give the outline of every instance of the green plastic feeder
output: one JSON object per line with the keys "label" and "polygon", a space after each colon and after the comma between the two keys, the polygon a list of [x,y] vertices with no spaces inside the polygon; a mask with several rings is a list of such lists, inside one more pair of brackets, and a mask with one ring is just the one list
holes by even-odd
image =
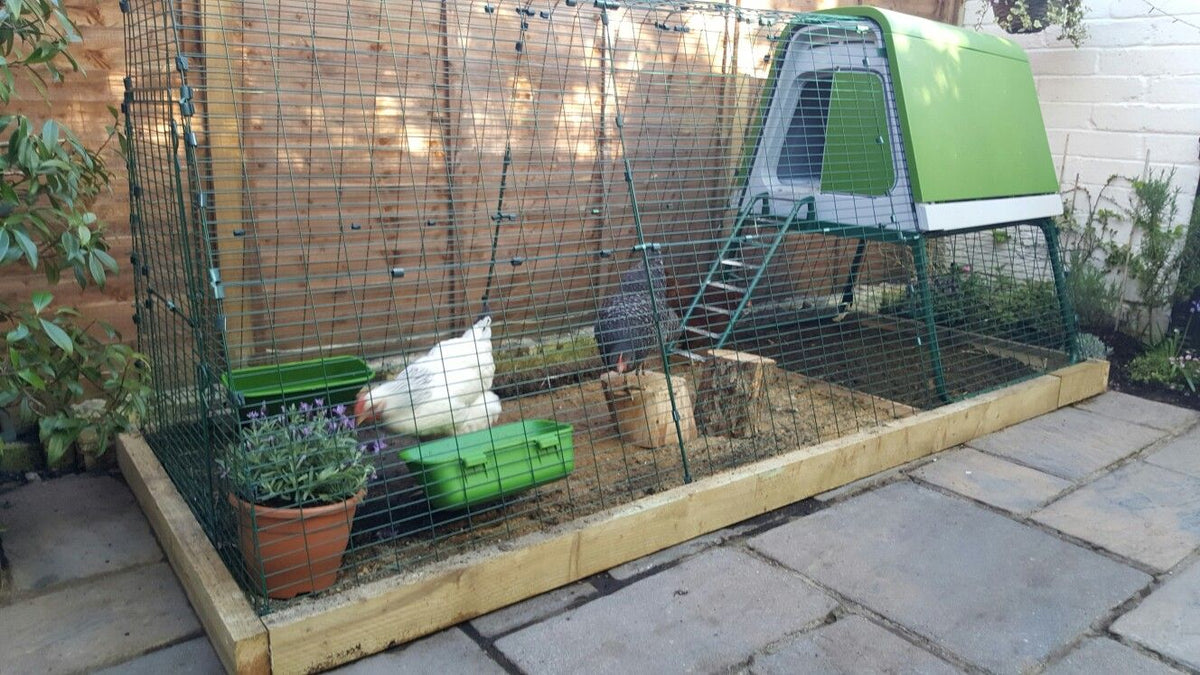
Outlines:
{"label": "green plastic feeder", "polygon": [[353,403],[358,391],[371,380],[373,374],[369,366],[360,358],[349,356],[336,356],[294,362],[236,369],[221,376],[222,384],[231,392],[243,415],[265,405],[269,414],[278,413],[285,404],[295,404],[322,399],[329,405]]}
{"label": "green plastic feeder", "polygon": [[508,495],[563,478],[574,469],[573,426],[548,420],[524,420],[518,422],[416,445],[400,451],[400,456],[423,487],[430,503],[437,509],[461,509],[491,502]]}

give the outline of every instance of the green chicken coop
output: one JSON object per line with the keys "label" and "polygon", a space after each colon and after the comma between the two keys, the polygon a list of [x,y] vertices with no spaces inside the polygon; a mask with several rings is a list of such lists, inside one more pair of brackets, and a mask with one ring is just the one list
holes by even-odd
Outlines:
{"label": "green chicken coop", "polygon": [[[927,339],[940,398],[950,399],[943,377],[926,259],[927,240],[952,234],[1034,223],[1042,229],[1064,327],[1064,348],[1074,351],[1073,324],[1053,219],[1064,210],[1026,53],[1010,41],[887,10],[857,7],[828,10],[825,14],[858,18],[845,24],[813,23],[807,16],[793,20],[777,39],[772,68],[749,132],[741,175],[745,187],[736,194],[737,223],[686,315],[692,333],[715,339],[720,347],[731,337],[765,269],[789,232],[814,232],[859,240],[838,312],[850,306],[864,248],[867,241],[902,242],[911,248],[915,260],[915,315],[927,322]],[[748,246],[765,249],[755,263],[746,263],[740,254]],[[709,304],[703,291],[715,285],[723,294],[723,303]]]}

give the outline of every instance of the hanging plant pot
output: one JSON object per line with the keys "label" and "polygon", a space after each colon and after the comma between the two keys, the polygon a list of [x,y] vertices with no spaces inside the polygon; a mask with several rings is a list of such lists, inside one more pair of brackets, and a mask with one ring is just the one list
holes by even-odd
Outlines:
{"label": "hanging plant pot", "polygon": [[1047,28],[1048,0],[989,0],[998,25],[1010,34],[1028,34],[1040,32]]}
{"label": "hanging plant pot", "polygon": [[241,550],[251,579],[264,580],[267,597],[286,600],[299,594],[324,590],[335,582],[348,541],[350,528],[358,504],[365,495],[365,490],[345,501],[321,506],[297,508],[278,508],[249,503],[233,495],[228,498],[237,511]]}

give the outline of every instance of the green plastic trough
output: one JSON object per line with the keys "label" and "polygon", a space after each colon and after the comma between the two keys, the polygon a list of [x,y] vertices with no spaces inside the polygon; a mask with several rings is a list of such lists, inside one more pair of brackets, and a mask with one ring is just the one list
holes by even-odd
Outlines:
{"label": "green plastic trough", "polygon": [[431,505],[438,509],[462,509],[492,502],[502,497],[563,478],[574,469],[573,432],[572,426],[548,420],[525,420],[462,435],[419,444],[400,451],[400,456],[423,487]]}
{"label": "green plastic trough", "polygon": [[278,413],[284,405],[323,399],[327,405],[348,404],[354,401],[357,393],[373,376],[371,369],[362,359],[350,356],[335,356],[281,364],[249,367],[234,370],[221,376],[222,384],[229,390],[243,415],[265,405],[269,414]]}

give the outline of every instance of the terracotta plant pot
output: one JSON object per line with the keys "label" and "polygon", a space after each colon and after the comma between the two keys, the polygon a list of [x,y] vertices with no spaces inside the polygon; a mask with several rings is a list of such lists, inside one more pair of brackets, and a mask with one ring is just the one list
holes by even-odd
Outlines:
{"label": "terracotta plant pot", "polygon": [[257,581],[265,580],[266,592],[269,598],[286,599],[300,594],[326,589],[335,582],[348,541],[350,528],[358,503],[366,494],[362,491],[344,502],[319,506],[298,508],[278,508],[252,504],[230,495],[229,500],[237,508],[241,549],[250,578]]}

